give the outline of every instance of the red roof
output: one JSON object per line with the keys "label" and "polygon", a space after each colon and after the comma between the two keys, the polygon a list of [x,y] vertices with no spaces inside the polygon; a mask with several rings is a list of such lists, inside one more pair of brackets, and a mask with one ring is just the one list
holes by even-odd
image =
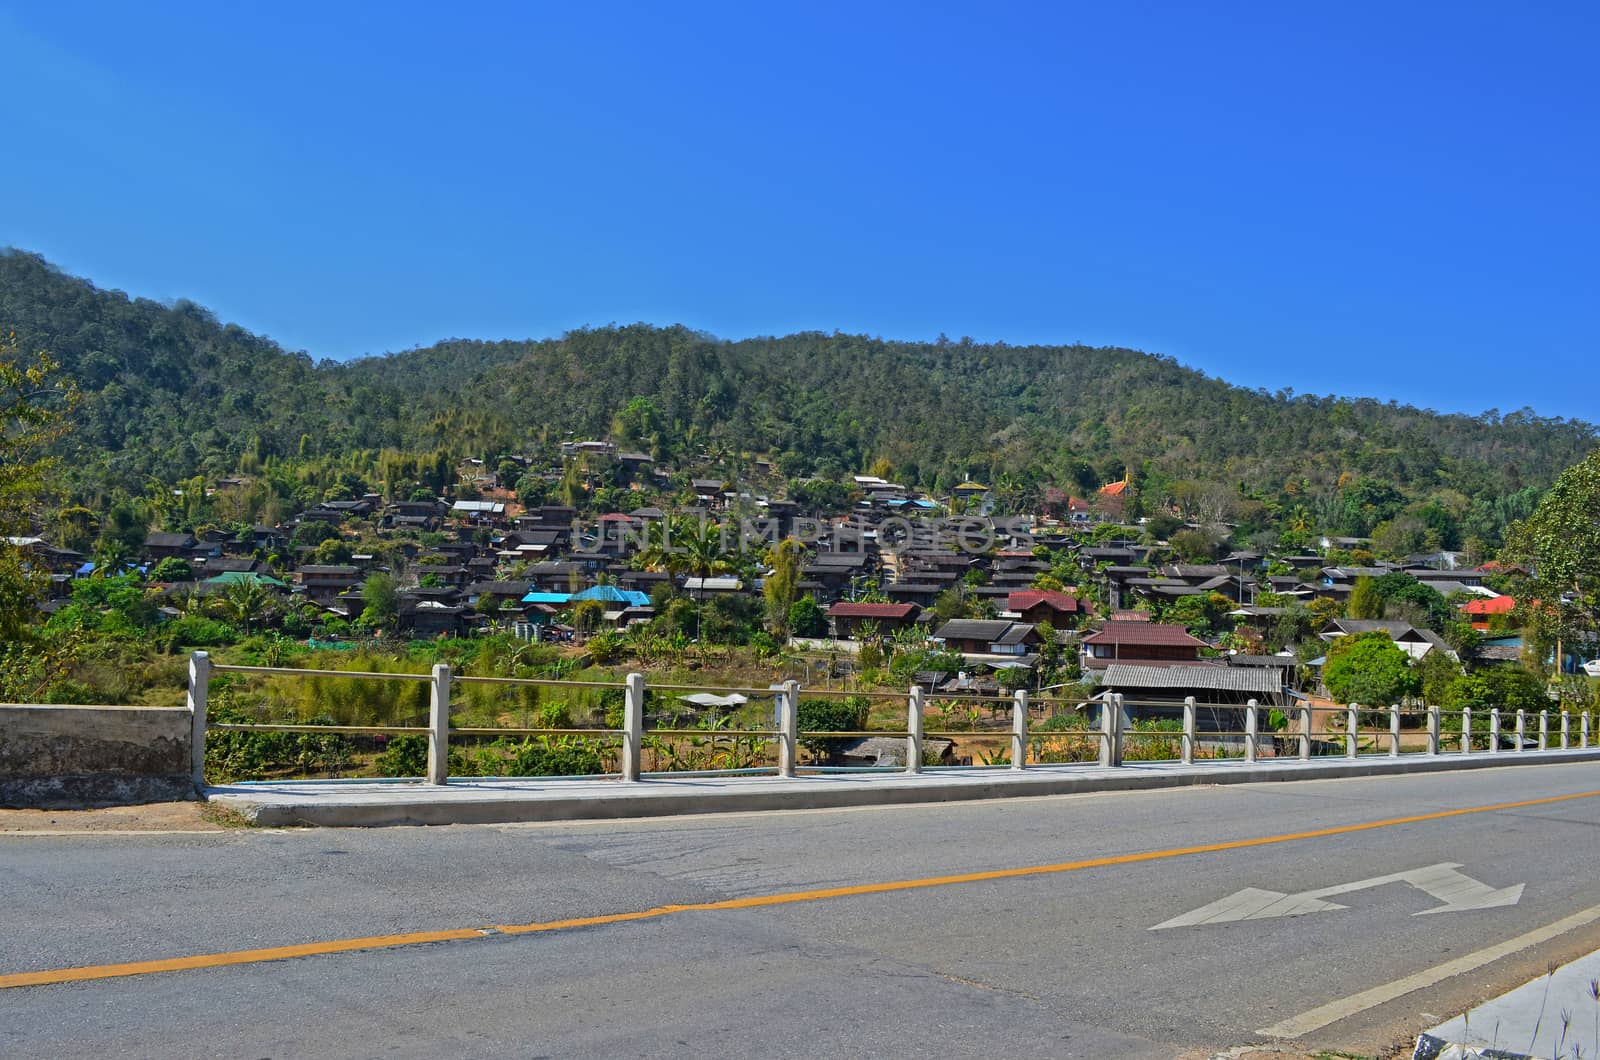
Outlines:
{"label": "red roof", "polygon": [[1128,483],[1124,480],[1101,487],[1100,494],[1107,496],[1115,496],[1120,495],[1126,490]]}
{"label": "red roof", "polygon": [[1191,635],[1185,627],[1177,625],[1135,622],[1110,622],[1094,633],[1084,638],[1085,644],[1121,644],[1155,646],[1206,647],[1206,643]]}
{"label": "red roof", "polygon": [[919,609],[918,605],[911,603],[887,603],[839,602],[832,605],[826,613],[830,617],[888,619],[902,619],[912,617]]}
{"label": "red roof", "polygon": [[1068,613],[1076,612],[1079,608],[1079,601],[1073,596],[1063,592],[1035,590],[1012,592],[1007,599],[1007,610],[1016,611],[1025,611],[1041,603],[1046,603],[1055,610]]}
{"label": "red roof", "polygon": [[1492,598],[1476,599],[1466,603],[1462,609],[1464,613],[1478,615],[1486,615],[1509,614],[1515,609],[1515,599],[1507,594]]}

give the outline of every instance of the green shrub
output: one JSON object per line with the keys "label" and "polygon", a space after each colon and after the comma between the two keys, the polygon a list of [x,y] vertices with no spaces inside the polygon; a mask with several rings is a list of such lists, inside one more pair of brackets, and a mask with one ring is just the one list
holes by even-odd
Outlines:
{"label": "green shrub", "polygon": [[198,614],[188,614],[160,626],[158,637],[168,650],[183,647],[205,648],[225,646],[235,644],[240,638],[239,632],[230,624]]}
{"label": "green shrub", "polygon": [[797,724],[801,735],[799,741],[814,757],[830,757],[846,741],[842,738],[805,737],[806,732],[849,731],[865,730],[870,710],[870,700],[866,697],[852,696],[843,699],[821,698],[801,699],[797,705]]}
{"label": "green shrub", "polygon": [[390,738],[384,749],[375,759],[375,768],[382,777],[419,777],[425,775],[428,755],[428,737],[420,734],[400,734]]}
{"label": "green shrub", "polygon": [[546,736],[528,739],[510,745],[511,754],[504,767],[504,775],[516,777],[543,776],[575,776],[601,774],[606,771],[600,745],[594,741],[579,737]]}

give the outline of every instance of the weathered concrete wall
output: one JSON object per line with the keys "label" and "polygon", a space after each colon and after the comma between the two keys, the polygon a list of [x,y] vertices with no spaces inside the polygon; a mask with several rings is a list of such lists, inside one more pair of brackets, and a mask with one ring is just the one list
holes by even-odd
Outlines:
{"label": "weathered concrete wall", "polygon": [[62,809],[196,798],[190,775],[190,714],[184,708],[0,705],[0,807],[28,807]]}

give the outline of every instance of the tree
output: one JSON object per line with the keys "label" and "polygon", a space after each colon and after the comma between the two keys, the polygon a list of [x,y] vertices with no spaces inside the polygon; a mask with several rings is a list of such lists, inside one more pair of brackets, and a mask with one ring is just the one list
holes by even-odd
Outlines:
{"label": "tree", "polygon": [[220,617],[249,633],[257,619],[261,617],[272,601],[272,594],[264,584],[254,577],[246,576],[237,579],[227,584],[215,599],[215,607]]}
{"label": "tree", "polygon": [[341,537],[336,536],[323,541],[315,548],[315,559],[318,564],[333,565],[347,563],[354,554],[354,549],[350,543]]}
{"label": "tree", "polygon": [[174,582],[189,581],[193,579],[193,571],[191,565],[185,560],[179,557],[169,556],[158,562],[150,572],[152,580],[160,582]]}
{"label": "tree", "polygon": [[1419,690],[1419,675],[1411,669],[1409,657],[1384,632],[1338,637],[1329,648],[1323,672],[1323,682],[1333,697],[1342,702],[1378,706],[1391,704]]}
{"label": "tree", "polygon": [[1355,580],[1347,606],[1348,616],[1353,619],[1364,620],[1382,619],[1384,614],[1384,599],[1377,587],[1373,578],[1362,576]]}
{"label": "tree", "polygon": [[1224,595],[1214,592],[1205,594],[1180,597],[1168,608],[1169,617],[1184,625],[1190,632],[1198,636],[1205,636],[1215,633],[1223,624],[1223,619],[1234,606],[1232,601]]}
{"label": "tree", "polygon": [[60,544],[64,548],[80,552],[87,552],[91,550],[100,531],[100,522],[94,512],[84,506],[72,506],[62,509],[57,516],[58,530]]}
{"label": "tree", "polygon": [[39,567],[29,562],[11,538],[28,537],[37,519],[39,502],[50,492],[55,462],[46,451],[64,433],[78,398],[76,388],[60,379],[55,361],[42,351],[24,359],[14,333],[0,343],[0,640],[20,642],[35,617],[37,603],[48,583]]}
{"label": "tree", "polygon": [[1214,559],[1218,553],[1218,542],[1212,535],[1203,530],[1185,529],[1173,534],[1169,542],[1170,546],[1180,559],[1189,562],[1208,562]]}
{"label": "tree", "polygon": [[806,594],[790,606],[788,617],[788,629],[792,635],[804,637],[818,637],[827,633],[827,621],[824,613],[816,601],[810,594]]}
{"label": "tree", "polygon": [[1575,636],[1595,631],[1600,613],[1600,449],[1563,472],[1530,516],[1515,524],[1508,533],[1501,561],[1524,565],[1534,572],[1525,591],[1529,601],[1527,612],[1537,635],[1546,640],[1569,641]]}
{"label": "tree", "polygon": [[763,581],[763,593],[766,601],[768,628],[780,639],[788,635],[790,610],[795,602],[805,548],[798,539],[790,538],[779,542],[769,549],[766,559],[772,568]]}
{"label": "tree", "polygon": [[1446,688],[1440,705],[1449,710],[1498,708],[1504,711],[1512,712],[1521,709],[1532,712],[1551,708],[1552,704],[1545,691],[1545,684],[1538,676],[1519,666],[1495,666],[1457,677]]}
{"label": "tree", "polygon": [[363,582],[362,597],[365,604],[360,620],[362,624],[374,629],[391,629],[398,619],[399,607],[399,595],[392,576],[383,572],[373,572]]}

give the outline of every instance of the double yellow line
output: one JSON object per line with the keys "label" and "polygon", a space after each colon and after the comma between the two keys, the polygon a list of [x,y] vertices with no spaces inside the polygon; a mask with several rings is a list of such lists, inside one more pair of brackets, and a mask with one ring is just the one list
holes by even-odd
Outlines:
{"label": "double yellow line", "polygon": [[1040,865],[757,896],[661,907],[599,916],[520,924],[371,936],[144,961],[0,974],[0,989],[16,988],[286,960],[311,956],[479,939],[496,935],[519,935],[558,931],[661,918],[680,913],[753,909],[825,900],[1064,873],[1270,845],[1363,832],[1405,825],[1600,797],[1600,790],[1427,813],[1301,832]]}

